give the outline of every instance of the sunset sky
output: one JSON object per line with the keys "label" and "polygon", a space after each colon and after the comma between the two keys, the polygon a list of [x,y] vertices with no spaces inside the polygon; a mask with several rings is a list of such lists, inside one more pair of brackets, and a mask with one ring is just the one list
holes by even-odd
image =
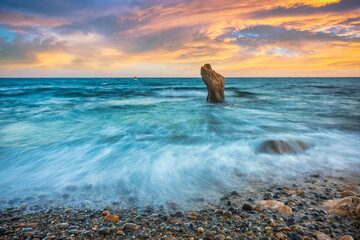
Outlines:
{"label": "sunset sky", "polygon": [[214,69],[228,77],[255,77],[360,76],[360,0],[107,0],[0,0],[0,77],[147,77],[199,77],[201,64],[211,63]]}

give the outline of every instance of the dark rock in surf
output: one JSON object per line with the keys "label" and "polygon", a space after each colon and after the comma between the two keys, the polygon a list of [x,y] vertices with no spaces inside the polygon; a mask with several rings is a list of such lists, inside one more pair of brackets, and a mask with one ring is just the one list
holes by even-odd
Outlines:
{"label": "dark rock in surf", "polygon": [[201,73],[202,79],[205,84],[207,87],[208,94],[207,98],[207,102],[216,103],[221,103],[225,102],[224,88],[225,86],[225,79],[224,77],[213,70],[212,69],[210,64],[205,64],[201,69]]}
{"label": "dark rock in surf", "polygon": [[294,154],[299,153],[306,151],[309,147],[305,142],[298,140],[289,141],[277,140],[269,140],[264,142],[260,145],[259,152],[265,153],[278,154],[286,154],[290,153]]}

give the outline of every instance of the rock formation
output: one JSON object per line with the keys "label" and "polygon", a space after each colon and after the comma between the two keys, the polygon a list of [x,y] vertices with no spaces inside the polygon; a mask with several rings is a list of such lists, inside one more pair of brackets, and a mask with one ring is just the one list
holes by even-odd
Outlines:
{"label": "rock formation", "polygon": [[290,153],[294,154],[299,153],[306,151],[309,147],[305,142],[298,140],[289,141],[277,140],[269,140],[264,142],[260,145],[259,152],[265,153],[282,154],[286,154]]}
{"label": "rock formation", "polygon": [[205,84],[207,87],[208,94],[207,98],[207,102],[216,103],[221,103],[225,102],[224,88],[225,86],[225,79],[224,77],[213,70],[212,69],[210,64],[205,64],[201,69],[201,73],[202,79]]}

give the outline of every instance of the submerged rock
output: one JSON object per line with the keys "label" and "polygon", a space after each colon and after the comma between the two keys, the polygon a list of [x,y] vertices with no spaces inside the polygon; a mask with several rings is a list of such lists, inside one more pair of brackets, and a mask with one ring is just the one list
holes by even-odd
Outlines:
{"label": "submerged rock", "polygon": [[207,102],[216,103],[221,103],[225,102],[224,88],[225,86],[225,79],[224,77],[213,70],[212,69],[210,64],[205,64],[201,69],[201,73],[202,79],[205,84],[207,87],[208,94],[207,98]]}
{"label": "submerged rock", "polygon": [[260,145],[259,152],[265,153],[280,154],[284,154],[291,153],[295,154],[296,153],[300,153],[306,151],[309,147],[305,142],[298,140],[292,140],[288,141],[280,140],[269,140],[264,142]]}

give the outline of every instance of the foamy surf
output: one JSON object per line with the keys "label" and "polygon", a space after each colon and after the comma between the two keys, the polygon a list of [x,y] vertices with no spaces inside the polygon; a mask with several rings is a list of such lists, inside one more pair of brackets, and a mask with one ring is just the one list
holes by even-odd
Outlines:
{"label": "foamy surf", "polygon": [[[149,82],[128,83],[126,79],[119,79],[104,86],[96,79],[70,80],[43,79],[38,81],[21,82],[23,88],[43,89],[38,91],[27,90],[28,94],[13,98],[3,96],[0,136],[1,149],[0,174],[1,198],[25,198],[35,195],[59,196],[70,194],[64,201],[74,202],[87,200],[100,205],[128,197],[135,197],[145,202],[154,201],[160,202],[181,197],[192,198],[197,196],[216,197],[227,190],[247,188],[248,181],[279,182],[320,172],[336,175],[338,170],[359,173],[360,140],[359,125],[354,108],[345,108],[344,104],[352,106],[358,104],[359,96],[339,95],[339,88],[331,95],[332,88],[306,88],[306,79],[302,79],[294,95],[288,86],[294,84],[281,81],[274,84],[274,79],[270,82],[266,79],[228,79],[226,94],[227,104],[215,105],[206,103],[206,90],[200,79],[182,80],[183,87],[175,80],[153,79]],[[259,150],[264,142],[279,142],[297,150],[280,153]],[[0,86],[5,91],[12,91],[13,86]],[[300,142],[305,142],[307,147],[302,149]],[[44,81],[50,82],[52,86],[45,86]],[[325,79],[318,79],[320,85]]]}

